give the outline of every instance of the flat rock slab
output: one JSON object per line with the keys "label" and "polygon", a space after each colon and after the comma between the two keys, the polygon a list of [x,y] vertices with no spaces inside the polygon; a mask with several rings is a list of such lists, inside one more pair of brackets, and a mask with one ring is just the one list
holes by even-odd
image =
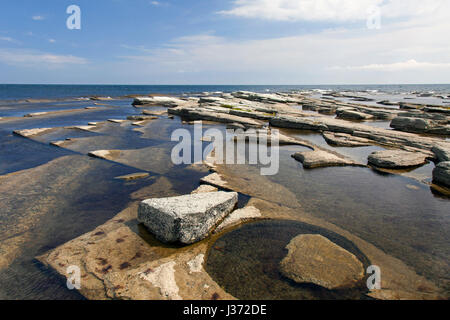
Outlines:
{"label": "flat rock slab", "polygon": [[321,167],[339,166],[354,165],[358,164],[352,160],[340,157],[332,153],[322,150],[316,150],[314,151],[307,151],[303,152],[295,153],[292,157],[303,164],[304,167],[309,169]]}
{"label": "flat rock slab", "polygon": [[238,199],[238,194],[235,192],[226,192],[220,191],[216,192],[202,193],[169,198],[151,199],[145,200],[140,204],[138,212],[138,221],[142,223],[160,240],[167,243],[179,242],[183,244],[191,244],[202,240],[207,237],[214,228],[227,216],[233,211]]}
{"label": "flat rock slab", "polygon": [[450,161],[445,161],[447,162],[442,162],[437,165],[433,171],[433,180],[436,184],[444,186],[450,188]]}
{"label": "flat rock slab", "polygon": [[420,118],[398,117],[393,119],[390,125],[393,128],[397,130],[409,132],[420,133],[446,134],[450,134],[450,126],[446,125],[446,121],[437,121],[428,119]]}
{"label": "flat rock slab", "polygon": [[369,164],[373,165],[380,168],[401,168],[412,167],[422,165],[427,162],[427,155],[419,152],[412,152],[401,150],[384,150],[375,152],[368,156],[368,160]]}
{"label": "flat rock slab", "polygon": [[312,283],[330,289],[337,289],[355,287],[364,278],[364,271],[363,264],[351,253],[320,235],[307,235],[295,236],[287,246],[288,253],[286,257],[281,261],[280,266],[282,274],[288,278],[298,283]]}
{"label": "flat rock slab", "polygon": [[218,226],[214,232],[220,232],[227,228],[237,225],[241,224],[243,221],[260,218],[261,214],[260,210],[253,206],[249,206],[233,211],[229,216],[224,219],[222,223]]}
{"label": "flat rock slab", "polygon": [[349,134],[342,133],[324,132],[323,131],[323,136],[327,143],[331,145],[343,147],[357,147],[368,146],[372,145],[370,141],[370,140],[363,138],[353,136]]}

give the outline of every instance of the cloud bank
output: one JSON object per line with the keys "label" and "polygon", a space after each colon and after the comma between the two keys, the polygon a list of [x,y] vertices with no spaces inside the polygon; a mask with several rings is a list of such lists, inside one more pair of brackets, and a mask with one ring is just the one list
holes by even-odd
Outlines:
{"label": "cloud bank", "polygon": [[219,11],[220,14],[245,18],[256,18],[269,20],[286,21],[321,21],[348,22],[365,20],[370,13],[372,7],[375,6],[379,7],[384,16],[389,18],[402,17],[410,17],[427,14],[431,14],[437,11],[445,4],[446,0],[356,0],[236,0],[230,10]]}

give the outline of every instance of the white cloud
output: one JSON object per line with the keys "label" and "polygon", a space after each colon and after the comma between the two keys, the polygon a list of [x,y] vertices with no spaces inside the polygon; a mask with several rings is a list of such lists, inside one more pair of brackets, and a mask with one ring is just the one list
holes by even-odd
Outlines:
{"label": "white cloud", "polygon": [[0,41],[4,41],[12,43],[19,44],[20,42],[10,37],[1,37],[0,35]]}
{"label": "white cloud", "polygon": [[[126,66],[123,70],[132,70],[143,77],[166,79],[187,83],[226,83],[275,84],[354,83],[450,83],[450,72],[442,72],[442,68],[447,68],[450,55],[450,43],[443,38],[442,34],[450,34],[450,21],[441,21],[431,25],[421,19],[417,26],[394,25],[384,26],[379,30],[352,29],[325,30],[318,33],[295,36],[255,40],[242,40],[228,39],[208,34],[203,34],[175,39],[159,47],[151,49],[138,46],[139,54],[122,57]],[[390,72],[388,78],[386,74],[391,69],[399,72]],[[183,78],[179,75],[182,70]]]}
{"label": "white cloud", "polygon": [[168,3],[160,1],[150,1],[150,4],[154,6],[161,7],[167,7],[168,5]]}
{"label": "white cloud", "polygon": [[51,43],[56,43],[56,40],[54,39],[49,39],[47,40]]}
{"label": "white cloud", "polygon": [[450,68],[450,63],[439,63],[423,62],[419,62],[413,59],[403,62],[390,63],[382,64],[373,64],[358,66],[347,66],[343,67],[339,66],[331,67],[332,70],[356,70],[379,71],[389,71],[389,72],[410,70],[431,69],[436,68],[440,69],[445,68]]}
{"label": "white cloud", "polygon": [[40,21],[45,20],[45,17],[40,15],[36,15],[31,18],[36,21]]}
{"label": "white cloud", "polygon": [[257,18],[269,20],[288,21],[323,21],[344,22],[359,21],[366,20],[368,16],[370,8],[374,6],[380,7],[383,16],[388,18],[428,15],[433,13],[440,9],[440,7],[446,4],[447,0],[235,0],[231,9],[219,12],[221,14],[246,18]]}
{"label": "white cloud", "polygon": [[89,61],[83,58],[70,55],[59,55],[50,53],[46,53],[29,50],[20,50],[4,49],[0,49],[0,62],[10,65],[18,66],[22,67],[39,66],[47,66],[52,67],[59,66],[70,65],[77,64],[75,65],[85,64]]}

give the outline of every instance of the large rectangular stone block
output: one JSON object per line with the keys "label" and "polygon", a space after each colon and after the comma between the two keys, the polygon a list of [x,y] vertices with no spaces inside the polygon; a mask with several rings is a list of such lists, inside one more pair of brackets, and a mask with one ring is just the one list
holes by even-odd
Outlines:
{"label": "large rectangular stone block", "polygon": [[228,215],[233,211],[238,199],[238,194],[235,192],[226,192],[221,191],[208,193],[187,195],[177,197],[154,199],[148,199],[141,202],[138,211],[138,221],[142,223],[160,240],[168,243],[179,242],[185,244],[191,244],[206,238],[214,228]]}

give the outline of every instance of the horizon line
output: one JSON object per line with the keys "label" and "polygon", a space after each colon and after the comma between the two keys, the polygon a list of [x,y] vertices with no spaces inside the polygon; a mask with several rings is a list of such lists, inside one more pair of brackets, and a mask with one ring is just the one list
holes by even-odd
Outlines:
{"label": "horizon line", "polygon": [[86,84],[80,83],[0,83],[0,85],[37,85],[60,86],[374,86],[378,85],[383,86],[399,86],[403,85],[407,86],[416,85],[450,85],[450,83],[364,83],[360,84],[354,83],[324,84],[119,84],[97,83]]}

